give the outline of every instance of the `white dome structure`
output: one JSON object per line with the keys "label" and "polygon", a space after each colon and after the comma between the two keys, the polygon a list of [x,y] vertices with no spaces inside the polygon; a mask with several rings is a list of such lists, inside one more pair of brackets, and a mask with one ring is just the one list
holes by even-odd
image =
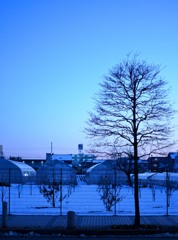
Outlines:
{"label": "white dome structure", "polygon": [[115,184],[116,181],[116,184],[124,184],[124,185],[128,183],[128,180],[126,174],[122,171],[117,168],[115,160],[107,160],[103,162],[89,168],[86,172],[85,179],[88,185],[89,184],[98,184],[105,179],[109,179],[111,184]]}
{"label": "white dome structure", "polygon": [[73,168],[67,164],[62,161],[54,160],[52,161],[47,163],[42,166],[37,170],[36,183],[39,184],[46,184],[54,182],[62,182],[62,184],[76,184],[76,174]]}
{"label": "white dome structure", "polygon": [[22,184],[32,182],[35,182],[36,172],[33,168],[28,165],[24,163],[15,161],[9,160],[2,158],[0,158],[0,183],[3,184],[10,184],[15,183]]}

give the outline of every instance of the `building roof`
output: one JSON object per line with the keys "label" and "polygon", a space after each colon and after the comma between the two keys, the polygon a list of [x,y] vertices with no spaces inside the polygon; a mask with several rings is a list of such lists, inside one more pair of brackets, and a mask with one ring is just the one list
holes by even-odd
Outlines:
{"label": "building roof", "polygon": [[51,156],[51,160],[58,160],[62,161],[67,160],[72,160],[72,154],[52,154]]}
{"label": "building roof", "polygon": [[6,160],[8,161],[15,165],[22,170],[28,171],[26,170],[30,171],[35,172],[35,170],[33,168],[26,164],[22,162],[15,161],[11,160]]}
{"label": "building roof", "polygon": [[109,168],[107,169],[113,169],[114,167],[115,165],[116,167],[116,160],[106,160],[103,162],[101,162],[93,166],[88,169],[87,168],[87,173],[91,172],[93,170],[101,167],[101,168],[105,169]]}

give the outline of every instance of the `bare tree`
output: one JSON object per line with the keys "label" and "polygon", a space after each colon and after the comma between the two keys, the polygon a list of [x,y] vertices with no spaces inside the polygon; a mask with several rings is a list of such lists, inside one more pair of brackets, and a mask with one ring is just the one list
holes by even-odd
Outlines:
{"label": "bare tree", "polygon": [[[116,184],[112,184],[112,181],[110,177],[108,176],[101,176],[99,182],[97,191],[99,192],[100,196],[100,198],[103,202],[105,206],[107,211],[111,211],[112,207],[115,206],[115,210],[116,208],[116,203],[121,202],[124,198],[125,197],[120,195],[121,185],[114,183]],[[116,214],[116,210],[115,211],[115,216]]]}
{"label": "bare tree", "polygon": [[88,121],[88,126],[85,130],[88,136],[92,138],[93,147],[92,151],[95,153],[113,154],[117,160],[117,156],[123,155],[132,152],[134,161],[134,187],[135,209],[135,219],[134,224],[138,226],[140,223],[139,196],[138,195],[138,158],[148,155],[161,152],[172,145],[169,140],[171,132],[171,126],[170,121],[173,116],[174,112],[168,98],[168,93],[167,84],[165,80],[159,76],[161,71],[160,66],[159,65],[149,64],[145,61],[141,61],[138,59],[138,55],[131,56],[129,55],[125,60],[111,70],[108,75],[104,75],[104,81],[100,85],[101,89],[95,97],[95,108],[93,112],[91,112]]}
{"label": "bare tree", "polygon": [[56,208],[56,203],[59,201],[63,201],[66,197],[66,195],[62,196],[62,200],[60,197],[60,192],[61,194],[60,187],[60,182],[54,181],[53,182],[49,182],[46,186],[46,184],[44,185],[40,185],[39,187],[40,193],[42,193],[45,198],[46,198],[49,203],[51,203],[52,207]]}
{"label": "bare tree", "polygon": [[8,197],[8,188],[11,186],[7,183],[4,183],[0,182],[0,192],[1,204],[3,207],[3,202],[6,201],[7,201]]}

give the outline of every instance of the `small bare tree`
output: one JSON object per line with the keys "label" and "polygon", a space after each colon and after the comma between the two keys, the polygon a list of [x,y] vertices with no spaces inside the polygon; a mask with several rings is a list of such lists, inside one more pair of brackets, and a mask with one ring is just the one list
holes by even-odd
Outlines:
{"label": "small bare tree", "polygon": [[18,192],[18,196],[20,199],[21,195],[21,194],[23,190],[23,184],[18,184],[17,188]]}
{"label": "small bare tree", "polygon": [[60,197],[60,182],[54,181],[52,182],[47,183],[49,184],[41,185],[39,186],[40,192],[41,193],[43,194],[44,198],[48,199],[47,200],[47,202],[51,203],[52,207],[56,208],[56,203],[60,201],[63,201],[66,197],[66,195],[63,196],[61,200]]}
{"label": "small bare tree", "polygon": [[[39,188],[40,192],[44,197],[47,201],[48,202],[55,208],[57,203],[60,202],[60,209],[62,204],[62,202],[65,198],[70,196],[75,189],[75,187],[76,185],[72,183],[70,184],[65,185],[67,188],[67,193],[63,194],[63,186],[61,185],[61,181],[56,181],[56,180],[52,182],[49,181],[47,185],[47,183],[39,185]],[[61,209],[61,213],[62,213],[62,209]]]}
{"label": "small bare tree", "polygon": [[0,182],[0,191],[1,197],[0,195],[2,204],[3,207],[3,202],[6,201],[7,201],[8,195],[8,189],[10,185],[7,183]]}
{"label": "small bare tree", "polygon": [[171,201],[171,197],[176,189],[176,186],[174,182],[173,181],[172,182],[170,178],[170,174],[167,170],[166,175],[166,182],[165,186],[166,200],[166,210],[167,208],[166,213],[168,216],[168,208],[170,207]]}
{"label": "small bare tree", "polygon": [[97,191],[99,192],[101,200],[102,200],[105,206],[107,211],[111,211],[112,207],[116,205],[116,203],[117,203],[123,200],[124,198],[125,197],[121,196],[120,195],[121,186],[119,185],[112,184],[112,181],[110,177],[108,176],[101,176],[99,182]]}
{"label": "small bare tree", "polygon": [[94,148],[90,150],[94,153],[110,155],[109,154],[115,155],[116,160],[121,154],[124,155],[129,152],[133,152],[134,168],[134,187],[135,209],[135,219],[134,224],[139,227],[140,221],[138,177],[138,159],[155,153],[159,154],[172,145],[169,140],[172,128],[170,121],[172,119],[174,112],[168,98],[168,93],[167,84],[165,80],[159,76],[161,70],[159,65],[147,64],[147,61],[140,61],[137,55],[132,56],[128,56],[126,59],[111,70],[108,75],[104,76],[104,80],[100,85],[101,89],[94,99],[96,104],[94,111],[90,113],[90,116],[88,122],[88,126],[85,130],[87,134],[92,140],[91,146]]}

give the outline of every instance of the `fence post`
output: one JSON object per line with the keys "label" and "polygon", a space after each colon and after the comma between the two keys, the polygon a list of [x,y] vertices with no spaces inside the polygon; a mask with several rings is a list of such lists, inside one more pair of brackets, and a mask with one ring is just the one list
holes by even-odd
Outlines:
{"label": "fence post", "polygon": [[116,207],[117,199],[115,198],[117,198],[116,194],[117,196],[116,186],[117,182],[116,181],[116,167],[114,167],[114,185],[115,199],[114,211],[114,215],[116,215]]}
{"label": "fence post", "polygon": [[2,227],[5,228],[7,227],[7,202],[5,202],[3,201],[2,217]]}
{"label": "fence post", "polygon": [[62,190],[63,192],[62,186],[63,182],[62,181],[62,176],[63,178],[62,173],[62,167],[60,170],[60,214],[62,217],[62,205],[63,197]]}
{"label": "fence post", "polygon": [[67,227],[68,229],[72,229],[75,228],[75,212],[71,211],[68,211],[67,214]]}
{"label": "fence post", "polygon": [[170,198],[169,193],[169,179],[168,168],[166,171],[166,215],[168,216],[169,215],[168,211],[169,207],[169,196]]}
{"label": "fence post", "polygon": [[11,170],[9,167],[9,205],[8,206],[9,210],[8,208],[9,212],[9,216],[10,215],[10,211],[11,197]]}
{"label": "fence post", "polygon": [[52,186],[52,206],[55,207],[55,191],[54,190],[55,186],[53,185],[55,185],[55,181],[54,170],[54,165],[52,170],[53,172]]}

